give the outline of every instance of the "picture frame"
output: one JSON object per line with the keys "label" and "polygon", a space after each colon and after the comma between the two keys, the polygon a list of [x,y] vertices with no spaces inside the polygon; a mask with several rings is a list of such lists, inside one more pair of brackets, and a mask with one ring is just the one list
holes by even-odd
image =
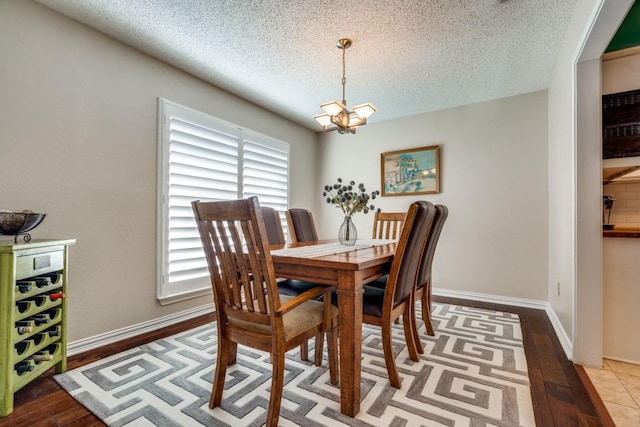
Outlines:
{"label": "picture frame", "polygon": [[438,194],[440,190],[440,152],[439,145],[429,146],[381,153],[381,196],[401,196],[427,194]]}

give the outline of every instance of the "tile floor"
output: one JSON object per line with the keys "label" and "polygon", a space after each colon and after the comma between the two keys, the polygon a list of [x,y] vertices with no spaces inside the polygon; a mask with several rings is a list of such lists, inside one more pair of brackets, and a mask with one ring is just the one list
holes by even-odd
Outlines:
{"label": "tile floor", "polygon": [[603,359],[603,369],[598,369],[585,367],[586,372],[601,398],[617,427],[636,427],[640,426],[640,365],[625,363],[607,359]]}

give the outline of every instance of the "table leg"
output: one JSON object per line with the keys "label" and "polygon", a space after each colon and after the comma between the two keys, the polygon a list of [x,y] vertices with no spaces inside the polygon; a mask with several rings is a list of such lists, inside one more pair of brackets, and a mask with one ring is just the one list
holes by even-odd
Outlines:
{"label": "table leg", "polygon": [[362,278],[359,272],[345,272],[339,272],[339,280],[337,292],[338,297],[339,319],[340,378],[341,398],[341,413],[354,418],[360,410],[361,374],[362,319],[362,301],[363,291]]}

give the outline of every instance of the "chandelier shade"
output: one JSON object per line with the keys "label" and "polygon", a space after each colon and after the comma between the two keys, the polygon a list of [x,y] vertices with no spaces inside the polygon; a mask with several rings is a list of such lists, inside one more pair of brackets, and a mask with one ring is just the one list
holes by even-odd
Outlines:
{"label": "chandelier shade", "polygon": [[364,118],[366,119],[376,111],[376,109],[374,105],[370,103],[364,103],[366,104],[362,104],[353,107],[354,112],[359,116]]}
{"label": "chandelier shade", "polygon": [[327,127],[331,125],[332,121],[331,120],[331,116],[328,114],[320,114],[322,115],[317,115],[313,117],[324,127]]}
{"label": "chandelier shade", "polygon": [[345,74],[345,52],[352,44],[352,40],[344,38],[337,41],[337,47],[343,50],[343,54],[342,63],[343,67],[342,82],[342,101],[332,101],[321,104],[320,106],[326,113],[314,116],[314,117],[323,128],[324,131],[332,131],[337,130],[340,134],[351,133],[355,133],[357,127],[365,125],[368,117],[376,111],[376,107],[370,103],[361,104],[353,107],[353,111],[350,111],[347,107],[345,92],[346,79]]}
{"label": "chandelier shade", "polygon": [[340,102],[336,101],[332,101],[322,104],[321,103],[321,107],[328,115],[333,116],[335,116],[345,109],[346,109],[346,106]]}

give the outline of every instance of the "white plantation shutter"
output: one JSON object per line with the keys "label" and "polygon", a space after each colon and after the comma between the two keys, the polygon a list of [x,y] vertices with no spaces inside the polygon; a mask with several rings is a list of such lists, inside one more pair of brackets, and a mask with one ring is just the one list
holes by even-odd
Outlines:
{"label": "white plantation shutter", "polygon": [[238,136],[229,135],[185,121],[176,117],[170,117],[169,134],[169,179],[168,206],[169,210],[168,271],[168,282],[174,282],[205,277],[209,274],[197,228],[193,219],[191,201],[199,199],[205,201],[228,200],[237,198],[238,177]]}
{"label": "white plantation shutter", "polygon": [[[157,298],[164,304],[212,292],[206,261],[191,207],[192,200],[210,201],[231,200],[257,195],[262,205],[273,207],[280,211],[283,219],[288,202],[288,144],[237,127],[204,114],[161,99],[159,103],[158,174],[159,200],[158,239],[158,277]],[[246,134],[251,140],[243,140]]]}
{"label": "white plantation shutter", "polygon": [[273,140],[269,141],[264,137],[260,138],[253,135],[247,135],[243,142],[243,198],[258,196],[261,206],[273,207],[280,215],[285,237],[287,233],[285,214],[288,204],[288,176],[289,148],[288,144]]}

